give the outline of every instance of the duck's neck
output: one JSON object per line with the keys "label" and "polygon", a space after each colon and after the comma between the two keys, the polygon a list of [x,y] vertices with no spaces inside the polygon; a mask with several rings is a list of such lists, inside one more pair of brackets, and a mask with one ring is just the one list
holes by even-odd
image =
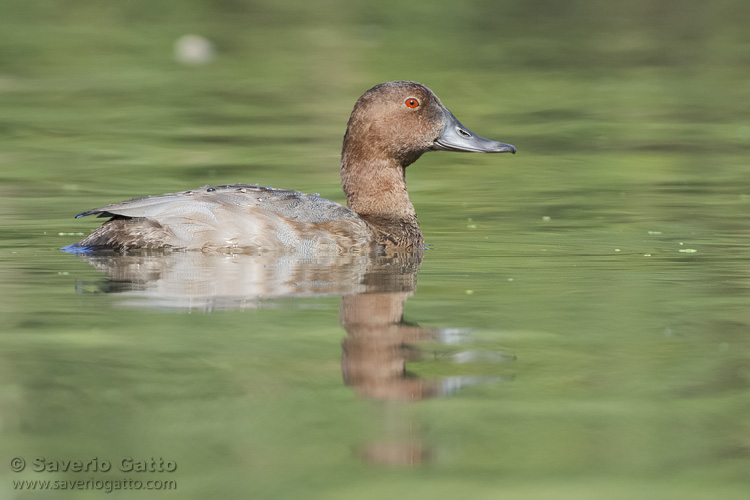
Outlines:
{"label": "duck's neck", "polygon": [[357,162],[347,161],[346,154],[342,162],[341,173],[342,186],[347,198],[348,207],[361,216],[376,216],[382,218],[400,219],[405,218],[416,218],[415,211],[407,192],[404,167],[399,164],[394,160],[372,160]]}
{"label": "duck's neck", "polygon": [[390,246],[424,246],[414,207],[407,192],[405,176],[405,165],[396,159],[378,158],[365,160],[366,155],[351,154],[345,146],[342,156],[341,173],[342,186],[347,198],[347,205],[370,225],[378,243]]}

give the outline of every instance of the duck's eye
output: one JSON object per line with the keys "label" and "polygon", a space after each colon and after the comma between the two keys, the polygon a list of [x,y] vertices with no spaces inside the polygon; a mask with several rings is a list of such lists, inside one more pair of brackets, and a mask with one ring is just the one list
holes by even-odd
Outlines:
{"label": "duck's eye", "polygon": [[416,98],[411,97],[411,98],[406,99],[405,104],[408,107],[413,109],[419,107],[420,103],[419,102]]}

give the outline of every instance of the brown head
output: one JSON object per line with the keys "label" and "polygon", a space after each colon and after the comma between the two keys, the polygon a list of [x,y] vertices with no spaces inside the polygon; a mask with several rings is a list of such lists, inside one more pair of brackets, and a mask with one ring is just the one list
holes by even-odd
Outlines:
{"label": "brown head", "polygon": [[[405,168],[427,151],[438,150],[496,153],[506,152],[515,153],[515,148],[511,145],[488,140],[476,135],[460,123],[429,88],[416,82],[394,81],[377,85],[366,92],[358,99],[349,120],[342,151],[341,170],[342,185],[350,208],[367,220],[393,221],[394,225],[413,226],[421,241],[415,213],[406,191]],[[394,227],[387,229],[393,234]]]}

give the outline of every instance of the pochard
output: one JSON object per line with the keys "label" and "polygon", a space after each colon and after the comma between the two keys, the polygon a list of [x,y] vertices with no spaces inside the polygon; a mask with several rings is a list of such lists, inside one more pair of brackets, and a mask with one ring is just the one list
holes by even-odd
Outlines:
{"label": "pochard", "polygon": [[405,169],[427,151],[447,151],[493,153],[516,153],[514,146],[480,137],[461,124],[430,89],[418,82],[394,81],[373,86],[357,100],[349,120],[343,142],[340,170],[342,187],[347,199],[347,207],[315,195],[254,185],[236,184],[201,188],[187,191],[133,199],[109,205],[79,214],[77,218],[93,214],[110,219],[79,242],[64,248],[71,252],[88,252],[101,250],[168,249],[239,252],[278,251],[308,256],[353,252],[368,253],[375,251],[423,251],[424,242],[415,211],[406,189]]}

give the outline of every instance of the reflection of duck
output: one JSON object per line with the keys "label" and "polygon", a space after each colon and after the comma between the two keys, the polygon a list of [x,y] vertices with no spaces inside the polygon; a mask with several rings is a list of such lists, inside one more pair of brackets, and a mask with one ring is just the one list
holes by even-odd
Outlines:
{"label": "reflection of duck", "polygon": [[461,124],[430,89],[418,83],[398,81],[376,85],[359,98],[349,120],[342,151],[341,177],[348,208],[317,196],[297,192],[246,185],[207,187],[184,192],[129,200],[82,213],[78,217],[94,214],[111,219],[87,237],[66,249],[72,252],[103,249],[125,250],[133,248],[226,249],[288,251],[307,256],[349,252],[366,253],[376,248],[422,251],[423,240],[414,209],[406,189],[404,169],[427,151],[436,150],[495,153],[515,152],[514,146],[485,139],[474,134]]}
{"label": "reflection of duck", "polygon": [[[424,353],[417,344],[430,341],[442,344],[456,344],[464,341],[468,332],[455,329],[425,328],[413,323],[404,322],[403,315],[405,301],[414,291],[400,291],[367,292],[343,296],[340,314],[341,325],[347,330],[347,336],[342,343],[342,372],[345,383],[353,388],[361,397],[374,400],[414,402],[436,397],[446,396],[466,386],[500,381],[505,379],[497,376],[455,376],[439,378],[421,378],[407,371],[406,363],[422,360]],[[500,363],[514,358],[502,353],[479,351],[461,350],[441,358],[454,363],[477,362]]]}
{"label": "reflection of duck", "polygon": [[[423,441],[424,430],[420,420],[410,413],[410,403],[450,394],[470,385],[499,382],[510,377],[496,373],[492,376],[452,376],[433,378],[421,378],[407,372],[407,363],[430,357],[418,344],[425,341],[456,346],[467,340],[466,331],[449,328],[427,328],[403,321],[404,303],[417,290],[417,276],[422,256],[351,255],[302,259],[294,255],[227,255],[218,253],[182,252],[141,252],[133,254],[87,254],[79,256],[97,269],[107,274],[108,280],[78,283],[80,292],[106,293],[127,299],[120,303],[132,307],[195,311],[208,311],[279,307],[282,299],[342,295],[340,321],[347,334],[342,342],[341,371],[345,383],[360,397],[372,401],[376,427],[375,438],[356,446],[356,454],[369,464],[414,465],[431,459],[434,453]],[[450,363],[485,361],[496,363],[502,361],[500,353],[468,351],[455,347],[451,356],[440,356]],[[239,323],[253,330],[259,328],[257,324]],[[304,307],[305,302],[297,301],[294,307]]]}
{"label": "reflection of duck", "polygon": [[[403,316],[405,301],[415,292],[417,264],[410,270],[408,266],[391,275],[385,287],[382,273],[376,281],[382,286],[369,287],[362,293],[343,295],[340,313],[340,320],[348,335],[342,342],[341,368],[344,381],[362,398],[382,402],[372,409],[379,413],[378,421],[381,428],[376,438],[356,446],[356,453],[364,462],[385,465],[412,466],[431,460],[434,452],[423,443],[423,430],[420,420],[410,414],[409,403],[447,395],[469,385],[499,382],[504,379],[497,376],[456,376],[441,378],[421,378],[407,371],[407,363],[422,360],[424,353],[416,344],[427,341],[456,344],[464,336],[454,329],[424,328],[416,324],[405,322]],[[483,353],[482,359],[499,362],[502,356],[498,353]],[[471,351],[459,351],[471,359],[477,356]]]}
{"label": "reflection of duck", "polygon": [[412,292],[388,293],[367,293],[344,296],[340,312],[341,322],[348,334],[342,343],[342,372],[345,383],[355,389],[359,395],[368,399],[386,400],[417,401],[438,395],[439,382],[435,380],[423,379],[410,375],[406,370],[406,362],[420,359],[420,350],[413,344],[436,339],[438,331],[404,323],[402,318],[404,303]]}

